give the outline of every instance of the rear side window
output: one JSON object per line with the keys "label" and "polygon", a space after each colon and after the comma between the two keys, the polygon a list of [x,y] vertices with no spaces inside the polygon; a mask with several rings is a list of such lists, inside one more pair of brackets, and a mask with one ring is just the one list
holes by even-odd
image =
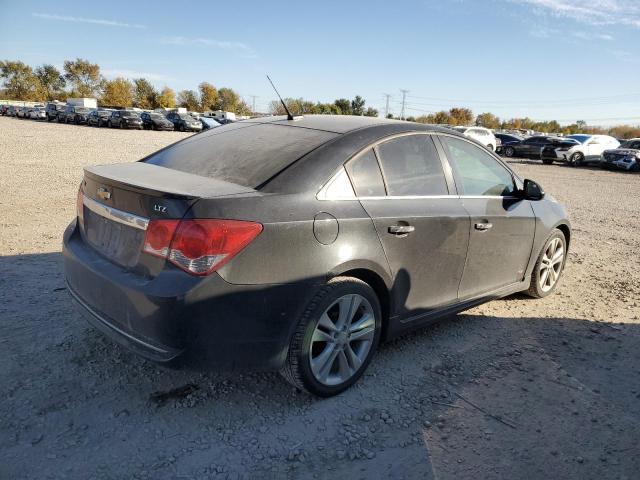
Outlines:
{"label": "rear side window", "polygon": [[512,174],[505,168],[484,149],[461,139],[443,136],[441,139],[447,156],[456,174],[457,180],[461,181],[464,194],[472,196],[503,196],[513,194],[515,190]]}
{"label": "rear side window", "polygon": [[309,152],[337,136],[335,133],[317,130],[279,125],[236,122],[200,133],[155,153],[143,160],[145,162],[193,174],[217,179],[253,188],[257,187]]}
{"label": "rear side window", "polygon": [[388,194],[395,196],[412,196],[447,195],[448,191],[441,161],[431,137],[427,135],[413,135],[400,137],[384,143],[378,146],[378,151],[380,155],[380,161],[387,185]]}
{"label": "rear side window", "polygon": [[360,197],[381,196],[386,196],[384,184],[378,162],[372,149],[369,149],[367,152],[352,160],[347,164],[347,170],[355,189],[356,195]]}

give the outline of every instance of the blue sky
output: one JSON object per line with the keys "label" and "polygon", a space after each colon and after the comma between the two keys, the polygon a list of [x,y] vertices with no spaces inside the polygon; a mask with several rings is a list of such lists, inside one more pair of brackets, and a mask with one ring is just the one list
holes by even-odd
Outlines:
{"label": "blue sky", "polygon": [[201,80],[236,89],[250,103],[255,94],[257,107],[263,111],[274,96],[264,76],[268,72],[283,95],[330,102],[339,97],[363,96],[370,105],[384,111],[384,93],[391,93],[390,112],[400,114],[400,89],[408,89],[406,114],[415,115],[462,105],[476,112],[491,111],[502,117],[529,116],[535,119],[559,119],[563,124],[584,118],[589,124],[640,123],[640,0],[507,0],[337,1],[307,2],[293,1],[169,2],[157,1],[57,2],[0,0],[0,59],[18,59],[32,65],[50,63],[61,66],[64,60],[82,57],[100,64],[106,76],[146,77],[159,87],[167,85],[177,90],[194,89]]}

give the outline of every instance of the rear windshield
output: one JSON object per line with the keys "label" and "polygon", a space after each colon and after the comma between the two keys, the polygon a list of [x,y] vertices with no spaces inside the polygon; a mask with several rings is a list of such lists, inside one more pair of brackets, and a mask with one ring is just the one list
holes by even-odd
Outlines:
{"label": "rear windshield", "polygon": [[218,179],[253,188],[257,187],[310,151],[337,136],[335,133],[303,128],[279,125],[247,123],[238,122],[206,131],[175,144],[146,158],[145,162],[189,173]]}

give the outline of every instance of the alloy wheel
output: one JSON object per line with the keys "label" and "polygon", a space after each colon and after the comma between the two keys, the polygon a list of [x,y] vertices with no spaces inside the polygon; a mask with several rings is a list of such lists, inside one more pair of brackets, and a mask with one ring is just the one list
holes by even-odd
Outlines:
{"label": "alloy wheel", "polygon": [[564,245],[561,239],[557,237],[552,239],[545,250],[543,257],[540,263],[539,282],[540,289],[544,292],[550,291],[556,284],[561,274],[564,258]]}
{"label": "alloy wheel", "polygon": [[329,386],[342,384],[354,376],[366,359],[374,341],[376,330],[376,323],[373,308],[366,298],[358,294],[350,294],[339,298],[326,309],[318,321],[311,340],[309,354],[311,370],[316,380],[321,383]]}

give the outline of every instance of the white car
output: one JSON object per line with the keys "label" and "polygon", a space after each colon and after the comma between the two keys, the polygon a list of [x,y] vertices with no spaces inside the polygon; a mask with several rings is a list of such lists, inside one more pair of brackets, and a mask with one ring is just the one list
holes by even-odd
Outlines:
{"label": "white car", "polygon": [[619,141],[612,137],[607,135],[597,135],[575,134],[565,137],[578,141],[578,144],[561,153],[562,157],[557,160],[568,162],[570,165],[575,166],[592,163],[600,163],[602,153],[606,150],[615,149],[620,146]]}
{"label": "white car", "polygon": [[457,126],[452,128],[468,137],[473,139],[477,141],[483,145],[488,149],[495,152],[498,142],[492,131],[486,128],[482,127],[469,127]]}
{"label": "white car", "polygon": [[47,118],[46,115],[45,108],[37,107],[39,108],[34,108],[30,110],[29,114],[29,118],[37,120],[42,120]]}

